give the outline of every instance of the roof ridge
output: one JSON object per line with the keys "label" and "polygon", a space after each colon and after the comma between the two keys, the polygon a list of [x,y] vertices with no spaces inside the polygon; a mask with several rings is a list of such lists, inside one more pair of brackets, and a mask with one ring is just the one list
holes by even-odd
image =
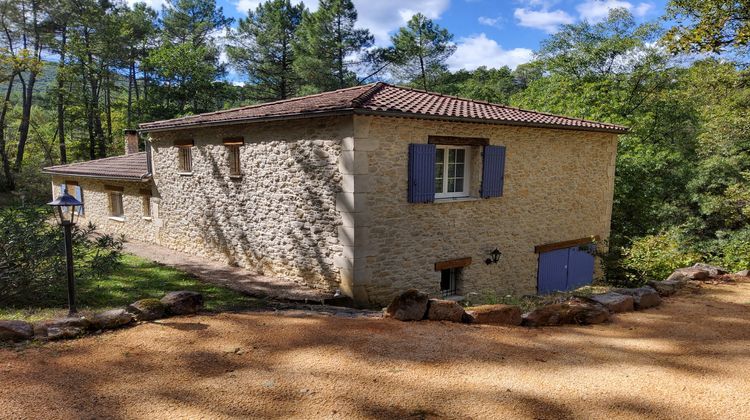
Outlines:
{"label": "roof ridge", "polygon": [[121,155],[111,156],[103,158],[93,159],[89,160],[70,163],[57,165],[46,167],[43,169],[51,169],[69,167],[85,164],[92,162],[98,162],[126,157],[143,154],[146,154],[145,150],[144,152],[138,152]]}
{"label": "roof ridge", "polygon": [[200,116],[217,115],[229,112],[234,112],[258,107],[278,104],[283,103],[289,103],[301,100],[318,97],[351,90],[358,89],[371,85],[376,85],[382,82],[375,82],[367,84],[360,85],[328,91],[318,93],[268,102],[264,102],[260,103],[211,112],[189,115],[181,117],[170,119],[154,121],[142,124],[146,126],[163,122],[172,121],[178,121]]}
{"label": "roof ridge", "polygon": [[502,108],[512,110],[561,118],[589,123],[621,127],[622,129],[627,127],[618,124],[604,123],[592,120],[588,120],[583,118],[575,117],[528,109],[501,104],[486,101],[467,98],[437,92],[433,92],[421,89],[384,83],[384,85],[404,90],[431,95],[447,98],[460,100],[478,104],[488,105]]}
{"label": "roof ridge", "polygon": [[360,95],[352,100],[352,104],[353,108],[359,108],[363,106],[369,99],[382,89],[387,86],[393,86],[389,84],[384,82],[375,82],[371,88],[364,92]]}

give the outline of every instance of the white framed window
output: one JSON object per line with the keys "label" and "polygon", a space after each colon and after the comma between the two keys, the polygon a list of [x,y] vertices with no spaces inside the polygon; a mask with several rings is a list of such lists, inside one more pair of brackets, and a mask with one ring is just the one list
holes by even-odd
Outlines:
{"label": "white framed window", "polygon": [[110,217],[123,217],[124,215],[122,196],[122,192],[109,192],[109,203]]}
{"label": "white framed window", "polygon": [[448,198],[466,197],[470,195],[471,146],[452,146],[436,145],[435,174],[435,199]]}

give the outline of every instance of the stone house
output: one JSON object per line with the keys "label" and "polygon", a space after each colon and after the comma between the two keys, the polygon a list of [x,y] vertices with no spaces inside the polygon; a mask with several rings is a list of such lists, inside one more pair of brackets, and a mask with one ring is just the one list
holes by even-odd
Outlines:
{"label": "stone house", "polygon": [[139,130],[126,132],[126,155],[44,168],[51,175],[54,194],[65,188],[83,201],[82,220],[94,222],[101,230],[239,266],[267,275],[282,276],[316,287],[340,290],[362,305],[382,305],[403,289],[416,288],[435,295],[462,296],[469,294],[531,294],[571,288],[593,281],[596,239],[606,239],[609,233],[618,135],[628,131],[625,127],[536,112],[383,84],[377,83],[304,97],[139,125]]}

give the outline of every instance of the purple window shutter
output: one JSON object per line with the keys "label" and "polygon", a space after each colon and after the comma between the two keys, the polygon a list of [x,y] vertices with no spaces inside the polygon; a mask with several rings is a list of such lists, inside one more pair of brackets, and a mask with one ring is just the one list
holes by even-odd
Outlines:
{"label": "purple window shutter", "polygon": [[436,147],[434,144],[409,144],[409,150],[408,173],[408,201],[411,203],[429,203],[434,201],[435,193],[435,169]]}
{"label": "purple window shutter", "polygon": [[503,146],[489,146],[484,146],[483,159],[483,171],[481,187],[481,195],[483,198],[496,197],[500,197],[503,195],[504,173],[506,148]]}

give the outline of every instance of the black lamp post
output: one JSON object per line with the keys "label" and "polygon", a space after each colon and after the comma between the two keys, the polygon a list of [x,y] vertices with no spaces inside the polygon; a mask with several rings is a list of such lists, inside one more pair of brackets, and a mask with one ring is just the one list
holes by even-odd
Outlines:
{"label": "black lamp post", "polygon": [[72,228],[75,223],[78,209],[82,204],[74,197],[69,195],[66,188],[60,196],[48,204],[53,207],[58,223],[63,227],[66,257],[67,272],[68,290],[69,314],[73,315],[77,313],[75,298],[75,290],[74,273],[72,249]]}

